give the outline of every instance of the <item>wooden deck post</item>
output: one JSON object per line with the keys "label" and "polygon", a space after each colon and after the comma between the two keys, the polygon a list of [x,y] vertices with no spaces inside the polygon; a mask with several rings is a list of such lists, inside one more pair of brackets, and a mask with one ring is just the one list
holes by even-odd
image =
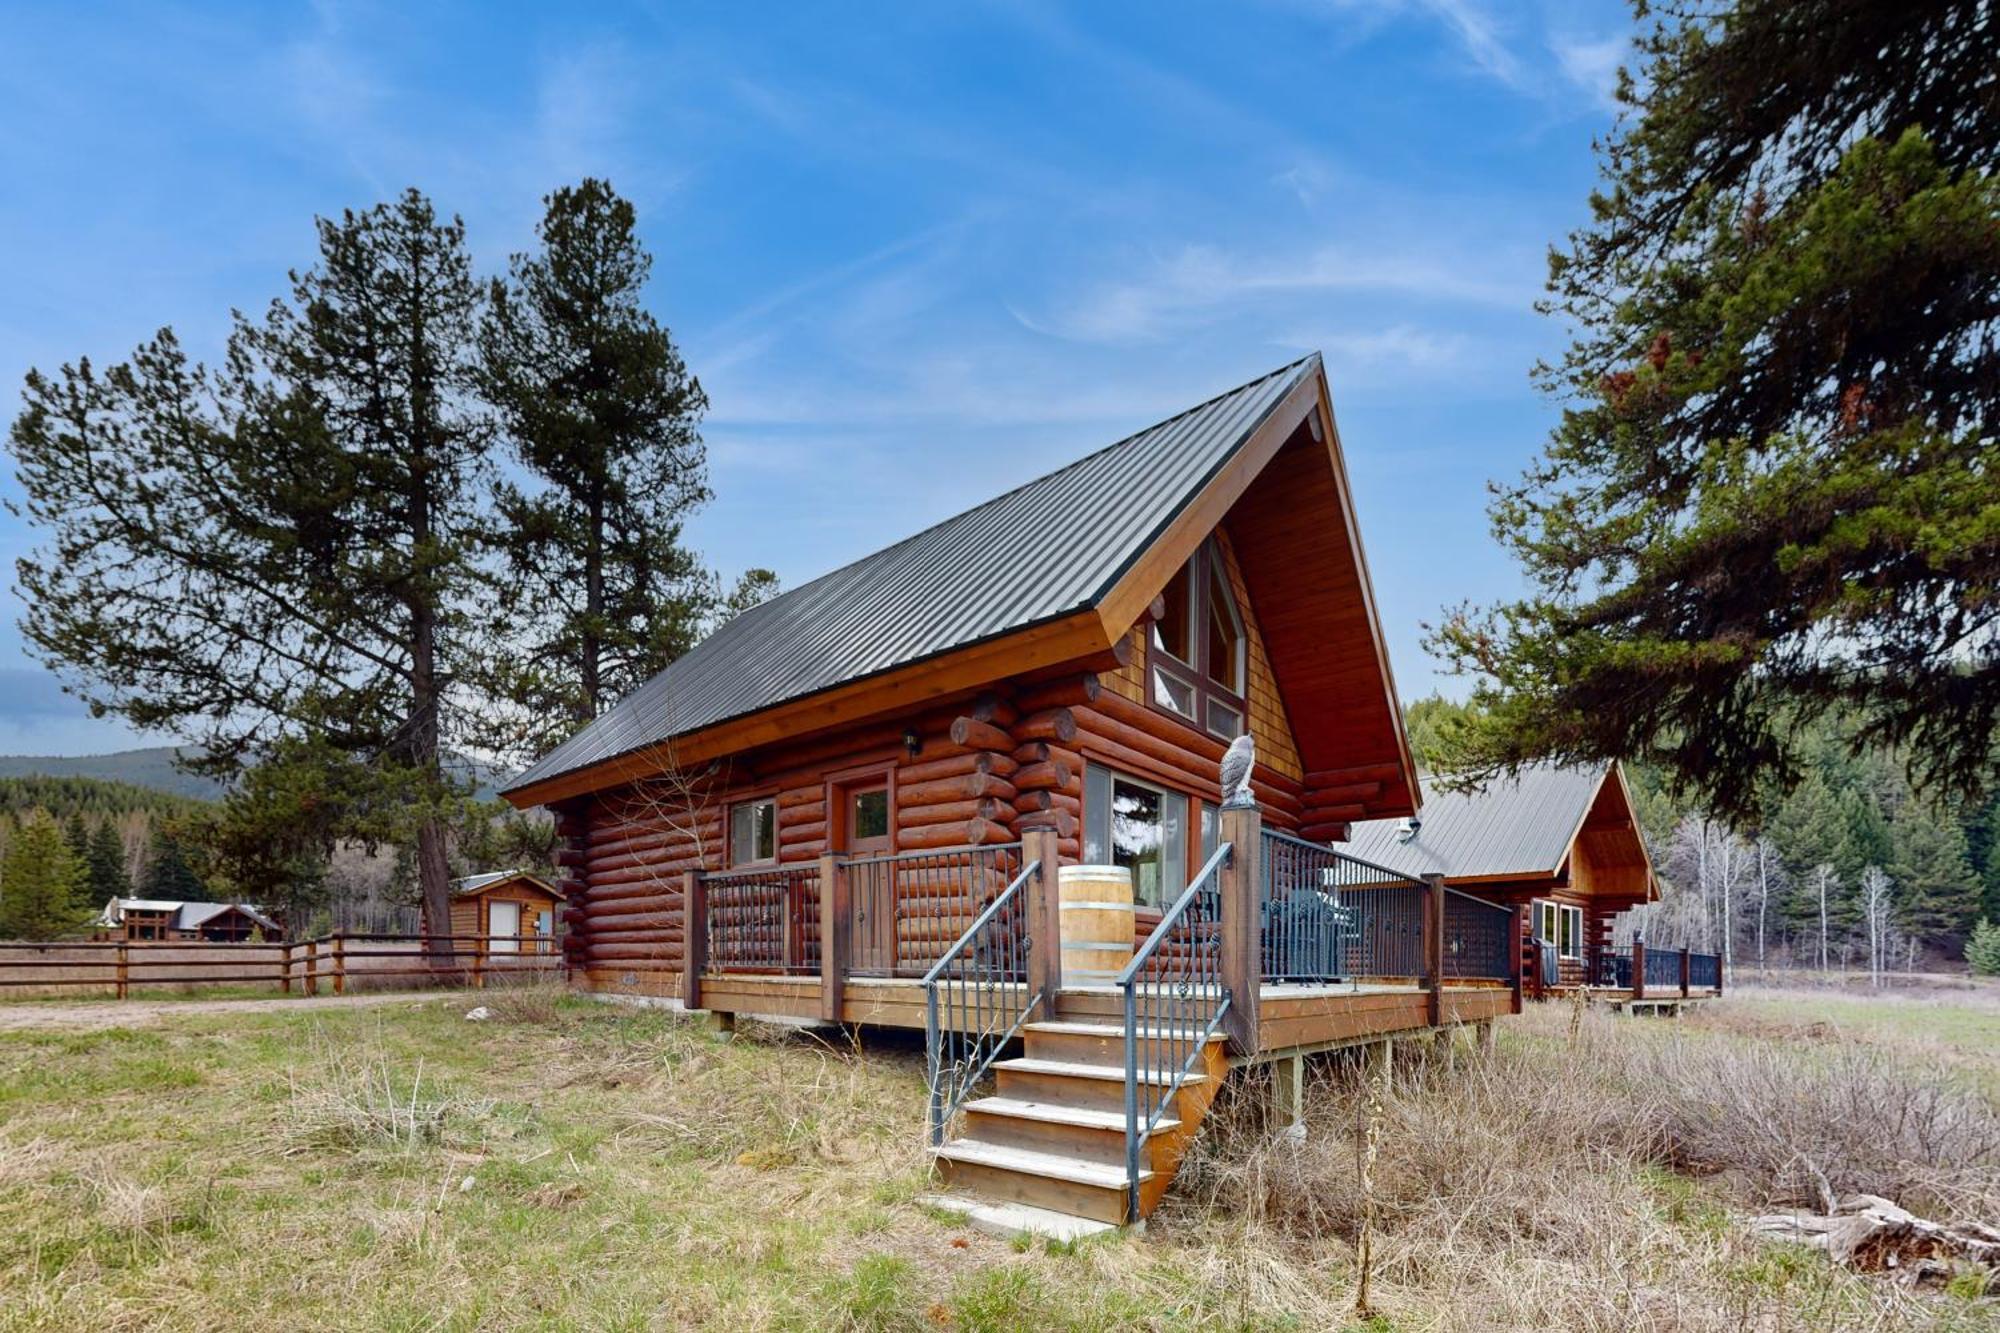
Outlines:
{"label": "wooden deck post", "polygon": [[683,982],[682,999],[685,1010],[701,1009],[701,978],[705,969],[708,940],[706,894],[705,882],[700,871],[691,869],[683,874]]}
{"label": "wooden deck post", "polygon": [[1225,1029],[1242,1054],[1252,1054],[1258,1049],[1261,988],[1261,889],[1262,815],[1256,804],[1221,807],[1219,838],[1231,847],[1231,855],[1219,869],[1220,913],[1220,974],[1231,1001]]}
{"label": "wooden deck post", "polygon": [[1422,876],[1428,891],[1424,897],[1423,926],[1423,953],[1428,993],[1428,1021],[1431,1026],[1438,1027],[1444,1023],[1444,938],[1445,883],[1442,873]]}
{"label": "wooden deck post", "polygon": [[1645,948],[1642,936],[1635,935],[1632,947],[1632,999],[1642,1000],[1646,997],[1645,990]]}
{"label": "wooden deck post", "polygon": [[1062,983],[1061,970],[1059,879],[1060,858],[1057,829],[1051,825],[1027,824],[1022,830],[1024,860],[1038,863],[1037,875],[1025,886],[1027,897],[1025,924],[1029,939],[1027,977],[1029,993],[1044,996],[1044,1013],[1053,1014]]}
{"label": "wooden deck post", "polygon": [[849,953],[849,920],[846,876],[834,853],[824,853],[819,858],[818,910],[821,959],[820,982],[820,1019],[830,1023],[840,1022],[843,1013],[844,979]]}
{"label": "wooden deck post", "polygon": [[345,989],[344,931],[336,931],[333,939],[334,971],[333,987],[335,996],[344,996]]}
{"label": "wooden deck post", "polygon": [[1526,968],[1525,952],[1526,909],[1523,904],[1515,903],[1510,915],[1510,929],[1514,947],[1512,951],[1513,963],[1511,982],[1511,1012],[1518,1015],[1524,1011],[1524,972]]}
{"label": "wooden deck post", "polygon": [[116,999],[126,999],[129,994],[129,943],[121,938],[116,947]]}
{"label": "wooden deck post", "polygon": [[1679,966],[1679,979],[1680,993],[1683,998],[1688,998],[1690,991],[1691,968],[1690,963],[1690,951],[1684,946],[1680,951]]}

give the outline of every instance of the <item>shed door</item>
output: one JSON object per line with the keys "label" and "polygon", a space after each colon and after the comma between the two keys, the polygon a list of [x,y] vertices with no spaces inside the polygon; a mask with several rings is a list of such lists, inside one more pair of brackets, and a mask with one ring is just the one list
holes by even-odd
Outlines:
{"label": "shed door", "polygon": [[860,975],[890,975],[896,964],[896,865],[888,858],[891,848],[891,813],[887,781],[870,781],[836,789],[838,833],[842,843],[835,850],[851,860],[847,870],[851,923],[851,953],[853,970]]}
{"label": "shed door", "polygon": [[489,902],[489,933],[490,953],[516,953],[520,951],[521,918],[521,903],[495,900]]}

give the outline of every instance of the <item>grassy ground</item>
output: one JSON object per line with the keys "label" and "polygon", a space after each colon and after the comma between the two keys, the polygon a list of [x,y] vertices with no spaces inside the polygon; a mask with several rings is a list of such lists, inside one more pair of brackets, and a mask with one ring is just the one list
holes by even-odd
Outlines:
{"label": "grassy ground", "polygon": [[[1248,1084],[1221,1102],[1198,1159],[1148,1233],[1069,1248],[1006,1245],[923,1210],[921,1060],[909,1041],[869,1036],[868,1056],[803,1035],[756,1027],[723,1044],[681,1018],[529,992],[487,996],[495,1021],[466,1023],[466,998],[368,1010],[165,1016],[141,1029],[0,1033],[0,1329],[973,1328],[1331,1328],[1353,1323],[1355,1074],[1329,1061],[1312,1093],[1312,1135],[1302,1149],[1273,1144]],[[1923,1297],[1833,1271],[1814,1255],[1743,1240],[1734,1213],[1774,1186],[1699,1155],[1693,1128],[1668,1152],[1655,1128],[1605,1112],[1650,1075],[1632,1059],[1689,1059],[1753,1048],[1790,1061],[1795,1043],[1763,1040],[1755,1026],[1799,1022],[1776,1001],[1742,998],[1678,1026],[1545,1011],[1507,1022],[1497,1057],[1419,1052],[1399,1066],[1384,1122],[1375,1328],[1993,1328],[1996,1312],[1971,1280]],[[1940,1038],[1967,1069],[2000,1056],[1978,1025]],[[1981,1199],[1985,1177],[1950,1176],[1963,1199]]]}

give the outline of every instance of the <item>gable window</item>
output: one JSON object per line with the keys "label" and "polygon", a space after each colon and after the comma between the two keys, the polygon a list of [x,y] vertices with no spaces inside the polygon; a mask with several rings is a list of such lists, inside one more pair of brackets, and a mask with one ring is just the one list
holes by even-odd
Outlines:
{"label": "gable window", "polygon": [[733,804],[729,811],[728,846],[728,864],[733,867],[776,860],[776,802],[772,797]]}
{"label": "gable window", "polygon": [[1557,945],[1558,956],[1565,959],[1581,960],[1583,956],[1583,912],[1581,908],[1546,900],[1537,900],[1532,906],[1532,918],[1537,938]]}
{"label": "gable window", "polygon": [[1189,828],[1189,801],[1186,796],[1093,764],[1085,769],[1084,861],[1127,867],[1132,873],[1136,903],[1158,907],[1170,904],[1186,888]]}
{"label": "gable window", "polygon": [[1153,705],[1225,740],[1242,734],[1246,722],[1247,632],[1224,563],[1213,537],[1175,574],[1162,596],[1163,612],[1152,624],[1148,660],[1149,692]]}

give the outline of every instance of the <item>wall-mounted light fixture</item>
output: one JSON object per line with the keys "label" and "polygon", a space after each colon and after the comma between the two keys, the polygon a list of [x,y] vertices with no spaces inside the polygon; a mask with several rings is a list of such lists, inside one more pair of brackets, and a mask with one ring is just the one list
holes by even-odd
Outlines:
{"label": "wall-mounted light fixture", "polygon": [[907,755],[913,759],[921,752],[922,741],[918,732],[913,728],[907,728],[903,734],[903,742]]}

